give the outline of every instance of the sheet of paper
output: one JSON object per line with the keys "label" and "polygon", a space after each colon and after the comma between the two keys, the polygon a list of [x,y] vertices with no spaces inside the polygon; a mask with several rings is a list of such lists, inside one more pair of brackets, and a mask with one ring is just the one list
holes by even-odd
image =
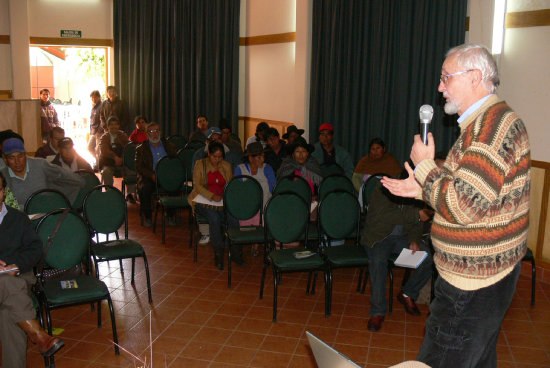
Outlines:
{"label": "sheet of paper", "polygon": [[219,202],[217,202],[210,200],[203,196],[199,194],[198,196],[193,199],[193,202],[211,206],[222,207],[223,207],[223,200]]}
{"label": "sheet of paper", "polygon": [[413,254],[411,249],[404,248],[394,263],[396,266],[412,268],[418,268],[419,266],[424,260],[427,256],[427,251],[417,251]]}

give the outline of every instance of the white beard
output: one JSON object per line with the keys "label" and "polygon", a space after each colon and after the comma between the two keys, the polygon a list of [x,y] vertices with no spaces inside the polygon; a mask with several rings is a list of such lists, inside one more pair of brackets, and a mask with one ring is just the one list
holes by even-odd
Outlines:
{"label": "white beard", "polygon": [[449,98],[449,101],[445,103],[444,108],[445,113],[449,115],[453,115],[458,113],[459,112],[461,107],[459,103],[453,100],[450,96],[446,95],[444,95],[445,98]]}
{"label": "white beard", "polygon": [[149,139],[151,143],[152,142],[154,144],[158,144],[160,141],[161,140],[160,137],[156,139]]}

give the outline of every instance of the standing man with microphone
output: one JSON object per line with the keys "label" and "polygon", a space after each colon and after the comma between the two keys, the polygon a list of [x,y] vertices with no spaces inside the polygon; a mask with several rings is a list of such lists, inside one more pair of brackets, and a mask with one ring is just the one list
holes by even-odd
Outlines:
{"label": "standing man with microphone", "polygon": [[504,101],[494,94],[499,83],[497,65],[485,46],[464,44],[449,50],[442,67],[439,89],[446,101],[444,109],[446,114],[459,114],[460,136],[452,147],[442,168],[437,168],[434,159],[435,146],[433,136],[429,133],[427,145],[416,135],[410,156],[416,167],[414,173],[409,164],[405,164],[410,176],[405,181],[383,178],[382,183],[395,195],[423,199],[436,211],[430,235],[435,249],[434,261],[440,274],[435,287],[435,298],[430,307],[431,313],[427,321],[426,333],[417,359],[433,367],[497,367],[496,346],[502,320],[512,300],[521,268],[521,261],[526,251],[529,219],[530,169],[530,147],[526,129],[521,119]]}

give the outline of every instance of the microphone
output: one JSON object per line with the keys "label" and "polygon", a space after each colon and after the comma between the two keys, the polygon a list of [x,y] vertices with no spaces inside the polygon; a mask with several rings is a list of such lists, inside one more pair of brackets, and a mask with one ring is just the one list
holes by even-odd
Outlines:
{"label": "microphone", "polygon": [[427,145],[428,141],[428,138],[429,126],[431,122],[433,115],[433,107],[430,105],[426,104],[421,106],[419,110],[421,137],[424,144]]}

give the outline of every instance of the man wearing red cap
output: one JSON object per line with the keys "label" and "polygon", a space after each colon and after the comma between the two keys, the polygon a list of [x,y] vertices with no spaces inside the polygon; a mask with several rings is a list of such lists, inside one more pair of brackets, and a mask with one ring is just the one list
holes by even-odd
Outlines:
{"label": "man wearing red cap", "polygon": [[327,166],[332,164],[336,164],[340,166],[347,177],[351,179],[353,173],[354,167],[351,157],[347,151],[342,147],[334,144],[334,129],[332,124],[324,123],[319,127],[319,142],[314,144],[315,149],[312,154],[322,166]]}

